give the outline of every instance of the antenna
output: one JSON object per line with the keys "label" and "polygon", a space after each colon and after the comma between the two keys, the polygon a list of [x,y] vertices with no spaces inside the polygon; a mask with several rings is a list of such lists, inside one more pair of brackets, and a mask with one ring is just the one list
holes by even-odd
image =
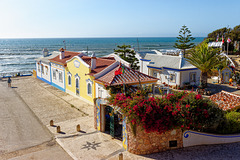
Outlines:
{"label": "antenna", "polygon": [[65,50],[66,50],[66,43],[64,39],[63,41]]}

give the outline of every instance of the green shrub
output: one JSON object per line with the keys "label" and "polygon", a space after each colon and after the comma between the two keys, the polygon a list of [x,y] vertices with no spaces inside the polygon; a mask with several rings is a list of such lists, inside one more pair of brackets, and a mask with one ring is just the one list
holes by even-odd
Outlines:
{"label": "green shrub", "polygon": [[240,133],[240,113],[235,111],[230,111],[232,112],[227,112],[225,115],[225,119],[218,128],[218,133],[225,134],[227,134]]}
{"label": "green shrub", "polygon": [[240,105],[238,106],[237,106],[227,111],[230,112],[235,111],[236,112],[240,112]]}

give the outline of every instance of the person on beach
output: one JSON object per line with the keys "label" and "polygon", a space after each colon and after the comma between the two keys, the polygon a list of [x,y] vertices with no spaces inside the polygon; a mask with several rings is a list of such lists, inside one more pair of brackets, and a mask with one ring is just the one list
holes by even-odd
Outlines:
{"label": "person on beach", "polygon": [[11,83],[12,81],[10,77],[8,77],[8,82],[7,80],[8,84],[8,87],[11,87]]}

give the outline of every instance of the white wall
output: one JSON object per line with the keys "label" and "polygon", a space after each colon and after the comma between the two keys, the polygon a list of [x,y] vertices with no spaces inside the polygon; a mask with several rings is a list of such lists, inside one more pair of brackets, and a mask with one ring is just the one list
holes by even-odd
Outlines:
{"label": "white wall", "polygon": [[200,77],[201,71],[199,70],[190,70],[188,71],[181,71],[181,86],[183,86],[185,82],[189,82],[190,78],[190,74],[191,72],[194,73],[195,71],[196,75],[196,82],[195,83],[193,82],[189,83],[192,85],[195,85],[193,84],[198,85],[200,84]]}
{"label": "white wall", "polygon": [[101,98],[106,98],[110,96],[107,90],[105,90],[103,85],[96,83],[95,82],[96,86],[95,84],[96,88],[95,86],[96,94],[96,98],[100,97]]}
{"label": "white wall", "polygon": [[[175,74],[176,80],[177,81],[173,82],[169,81],[169,85],[174,85],[172,86],[178,85],[183,86],[185,82],[189,82],[190,78],[190,73],[196,73],[196,80],[195,84],[194,82],[189,83],[192,85],[199,85],[200,83],[200,77],[201,71],[199,70],[180,71],[176,71],[164,69],[164,71],[156,69],[148,68],[148,75],[161,79],[159,81],[159,83],[164,83],[168,84],[168,79],[167,79],[169,75],[171,74]],[[157,73],[157,77],[154,73],[154,72]],[[166,77],[167,75],[167,78]]]}
{"label": "white wall", "polygon": [[175,74],[175,82],[171,82],[169,79],[169,85],[175,86],[176,85],[180,85],[180,78],[179,80],[180,76],[180,72],[176,71],[168,70],[164,69],[164,71],[160,74],[162,82],[163,83],[164,81],[167,85],[168,83],[168,78],[167,80],[166,77],[169,78],[167,77],[171,74]]}
{"label": "white wall", "polygon": [[[41,64],[43,65],[43,70],[45,71],[42,73],[42,78],[43,78],[48,81],[51,82],[51,80],[50,80],[50,67],[49,64],[44,64],[44,63]],[[46,68],[46,67],[48,67]],[[47,69],[47,68],[49,68]]]}
{"label": "white wall", "polygon": [[[59,86],[60,87],[65,89],[64,84],[65,86],[65,82],[64,71],[65,71],[63,66],[52,63],[51,64],[51,73],[52,83],[53,83]],[[62,83],[59,79],[59,75],[60,71],[62,74]],[[56,71],[57,69],[58,73],[57,71],[56,73],[56,79],[54,79],[53,74],[54,70]]]}
{"label": "white wall", "polygon": [[[175,71],[164,69],[164,71],[161,70],[148,68],[148,73],[149,73],[148,75],[161,79],[157,82],[162,83],[164,83],[175,86],[176,85],[180,85],[180,72],[176,71]],[[169,80],[169,81],[168,83],[168,79],[167,79],[170,74],[175,74],[175,82],[173,82]],[[157,74],[154,74],[155,73]]]}
{"label": "white wall", "polygon": [[149,61],[141,61],[140,59],[140,72],[144,73],[145,74],[149,75],[148,71],[148,67],[147,66],[149,63]]}
{"label": "white wall", "polygon": [[49,64],[47,64],[40,62],[36,62],[36,68],[37,76],[46,80],[50,82],[50,68]]}
{"label": "white wall", "polygon": [[[41,63],[40,62],[36,62],[36,68],[37,76],[41,78],[42,78],[41,75]],[[39,64],[38,65],[38,63],[39,63]]]}
{"label": "white wall", "polygon": [[187,147],[191,146],[202,145],[216,144],[229,143],[239,142],[240,140],[240,134],[228,135],[221,135],[205,133],[201,132],[191,131],[185,131],[183,135],[183,147]]}

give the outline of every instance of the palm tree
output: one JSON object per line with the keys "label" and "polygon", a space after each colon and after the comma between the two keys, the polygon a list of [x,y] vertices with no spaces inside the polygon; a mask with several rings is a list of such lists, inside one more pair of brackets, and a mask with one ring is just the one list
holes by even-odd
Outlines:
{"label": "palm tree", "polygon": [[189,56],[186,58],[188,62],[195,66],[201,71],[200,80],[200,86],[204,88],[207,87],[207,75],[212,69],[216,67],[220,64],[224,62],[223,58],[220,56],[218,52],[219,52],[218,49],[214,49],[210,47],[209,48],[207,43],[203,43],[197,46],[191,51],[190,52]]}

